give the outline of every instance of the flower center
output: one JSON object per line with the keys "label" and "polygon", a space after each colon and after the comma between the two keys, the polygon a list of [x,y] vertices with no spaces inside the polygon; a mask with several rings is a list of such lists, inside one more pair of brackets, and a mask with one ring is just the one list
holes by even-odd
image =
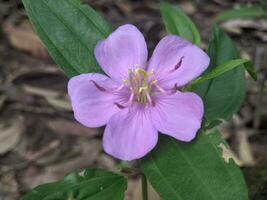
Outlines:
{"label": "flower center", "polygon": [[99,91],[106,92],[116,92],[116,93],[120,91],[124,88],[127,87],[131,92],[130,96],[127,102],[126,102],[122,104],[119,102],[114,102],[114,104],[118,106],[121,110],[122,109],[130,105],[134,102],[140,103],[141,104],[146,105],[151,104],[149,105],[155,106],[155,99],[151,98],[151,97],[155,96],[160,93],[168,95],[174,94],[177,90],[178,88],[176,83],[172,89],[166,90],[161,87],[160,86],[157,79],[153,78],[150,77],[155,74],[154,70],[151,70],[147,71],[143,69],[137,65],[138,67],[134,69],[130,69],[128,75],[128,80],[123,80],[123,84],[116,89],[112,90],[107,89],[100,85],[96,82],[92,80],[91,81]]}
{"label": "flower center", "polygon": [[154,72],[153,70],[147,71],[141,68],[136,68],[138,69],[130,70],[129,71],[129,85],[133,96],[133,100],[139,103],[145,104],[150,103],[152,103],[151,96],[152,87],[156,82],[156,80],[152,81],[150,80],[150,76],[154,74]]}

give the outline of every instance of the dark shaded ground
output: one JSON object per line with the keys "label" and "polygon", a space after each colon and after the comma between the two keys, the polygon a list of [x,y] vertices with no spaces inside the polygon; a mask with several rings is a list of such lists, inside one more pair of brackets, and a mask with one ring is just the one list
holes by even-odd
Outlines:
{"label": "dark shaded ground", "polygon": [[[66,92],[67,80],[49,57],[30,27],[20,0],[0,0],[0,100],[0,200],[8,200],[17,199],[23,194],[38,184],[59,179],[74,169],[85,167],[102,167],[117,170],[118,162],[114,160],[103,152],[101,144],[101,138],[102,130],[85,128],[74,121]],[[248,77],[246,100],[241,110],[230,123],[221,126],[222,133],[229,142],[245,174],[250,191],[251,199],[260,200],[267,199],[267,131],[266,83],[265,85],[267,62],[267,21],[258,20],[238,20],[234,22],[230,21],[223,26],[235,41],[243,56],[251,58],[254,62],[258,72],[259,78],[258,82],[254,82]],[[87,0],[83,2],[88,3],[101,13],[116,27],[122,24],[129,23],[137,25],[144,33],[150,50],[154,48],[161,37],[165,34],[159,11],[159,5],[157,1]],[[207,46],[212,22],[215,16],[221,11],[242,3],[250,3],[257,4],[259,1],[221,1],[217,0],[209,1],[200,0],[196,1],[177,1],[179,6],[194,19],[202,35],[204,43],[203,48]],[[138,180],[130,181],[127,199],[140,199],[140,186]],[[159,199],[154,196],[150,199]]]}

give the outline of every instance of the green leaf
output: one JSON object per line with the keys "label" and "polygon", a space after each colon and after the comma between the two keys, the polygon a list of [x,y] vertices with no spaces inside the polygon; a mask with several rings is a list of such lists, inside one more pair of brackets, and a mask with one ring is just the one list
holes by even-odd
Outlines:
{"label": "green leaf", "polygon": [[206,123],[204,120],[204,124],[203,122],[204,126],[203,129],[207,130],[210,129],[214,128],[223,122],[220,120],[213,120],[213,121]]}
{"label": "green leaf", "polygon": [[124,193],[127,188],[127,180],[123,176],[110,172],[104,170],[96,169],[85,169],[83,170],[79,170],[68,175],[64,180],[57,182],[41,185],[35,188],[29,193],[24,196],[21,200],[64,200],[83,200],[87,199],[94,200],[124,200]]}
{"label": "green leaf", "polygon": [[249,18],[262,17],[267,14],[265,13],[264,12],[261,7],[257,6],[242,6],[242,7],[235,9],[228,10],[223,12],[217,16],[215,20],[218,22],[235,19],[240,18]]}
{"label": "green leaf", "polygon": [[219,131],[216,131],[207,135],[203,132],[199,133],[196,139],[189,143],[181,142],[169,137],[162,135],[156,148],[147,156],[141,161],[141,168],[144,173],[152,185],[164,200],[248,200],[248,194],[244,180],[241,172],[232,159],[228,160],[224,160],[222,154],[222,147],[226,147],[224,142],[220,137]]}
{"label": "green leaf", "polygon": [[164,23],[168,32],[173,34],[178,35],[188,40],[197,45],[200,45],[201,41],[200,35],[195,25],[190,19],[189,17],[184,14],[181,10],[167,3],[160,3],[160,8]]}
{"label": "green leaf", "polygon": [[267,9],[267,0],[261,0],[261,6],[262,8],[266,13]]}
{"label": "green leaf", "polygon": [[[238,111],[244,99],[245,93],[245,73],[243,65],[241,65],[217,77],[202,83],[197,86],[195,91],[202,97],[204,103],[205,111],[205,121],[209,123],[215,120],[223,119],[226,120],[230,120],[233,114]],[[213,27],[212,39],[210,42],[208,52],[211,60],[210,65],[206,71],[203,76],[204,76],[210,72],[218,66],[230,60],[239,58],[237,51],[231,39],[215,24]]]}
{"label": "green leaf", "polygon": [[255,69],[251,61],[244,63],[245,68],[251,77],[256,81],[257,79],[257,74]]}
{"label": "green leaf", "polygon": [[23,0],[23,3],[34,29],[48,50],[51,56],[59,66],[60,66],[67,76],[71,77],[82,73],[95,72],[102,72],[96,61],[94,55],[94,49],[97,42],[102,39],[108,36],[111,31],[111,29],[101,16],[96,13],[93,9],[86,5],[82,5],[78,0]]}
{"label": "green leaf", "polygon": [[190,87],[193,88],[197,85],[203,83],[203,82],[214,78],[219,76],[228,71],[243,64],[250,62],[249,60],[243,59],[234,59],[236,60],[231,60],[224,63],[216,67],[207,73],[206,73],[202,76],[196,79],[191,82]]}

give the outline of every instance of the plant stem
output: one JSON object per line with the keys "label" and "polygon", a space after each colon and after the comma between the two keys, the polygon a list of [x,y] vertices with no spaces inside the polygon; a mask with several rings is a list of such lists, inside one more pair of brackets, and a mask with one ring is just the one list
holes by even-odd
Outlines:
{"label": "plant stem", "polygon": [[145,175],[143,173],[142,176],[142,194],[143,200],[148,200],[148,195],[147,184],[147,180]]}

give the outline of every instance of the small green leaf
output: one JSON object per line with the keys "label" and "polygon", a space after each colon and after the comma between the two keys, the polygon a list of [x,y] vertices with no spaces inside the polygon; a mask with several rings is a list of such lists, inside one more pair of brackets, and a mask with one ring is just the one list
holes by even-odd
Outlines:
{"label": "small green leaf", "polygon": [[195,25],[188,16],[187,16],[179,9],[167,3],[160,3],[160,8],[164,23],[166,27],[167,32],[177,35],[178,35],[188,40],[197,45],[200,45],[201,41],[200,35]]}
{"label": "small green leaf", "polygon": [[[238,65],[240,66],[234,68],[219,76],[210,80],[208,80],[200,84],[198,84],[195,91],[202,97],[204,103],[205,111],[205,121],[209,123],[215,120],[230,120],[233,114],[238,111],[244,99],[245,93],[245,73],[243,65]],[[206,71],[202,76],[204,76],[215,69],[218,66],[230,60],[239,58],[237,51],[231,39],[216,25],[213,25],[212,39],[209,44],[208,54],[209,54],[211,60],[210,65]]]}
{"label": "small green leaf", "polygon": [[262,17],[267,14],[262,10],[262,8],[258,6],[242,6],[242,7],[235,9],[228,10],[223,12],[217,16],[215,20],[218,22],[235,19],[240,18],[249,18]]}
{"label": "small green leaf", "polygon": [[244,63],[245,68],[251,77],[256,81],[257,79],[257,74],[255,69],[251,61]]}
{"label": "small green leaf", "polygon": [[110,27],[105,20],[90,7],[86,5],[82,5],[79,0],[23,0],[23,3],[34,29],[48,50],[50,54],[57,64],[60,66],[67,76],[71,77],[82,73],[95,72],[102,72],[95,59],[94,54],[94,49],[97,42],[102,39],[108,36],[111,31]]}
{"label": "small green leaf", "polygon": [[41,185],[35,188],[29,193],[24,196],[21,200],[63,200],[83,200],[87,199],[94,200],[124,200],[124,193],[127,188],[127,180],[123,176],[110,172],[104,170],[96,169],[85,169],[83,170],[79,170],[68,175],[64,180],[52,183]]}
{"label": "small green leaf", "polygon": [[189,143],[181,142],[169,137],[161,135],[159,142],[155,150],[154,150],[142,160],[141,165],[142,170],[152,185],[164,200],[248,200],[248,194],[245,182],[241,172],[232,159],[228,160],[226,156],[223,159],[222,147],[228,148],[224,141],[222,140],[218,131],[215,131],[207,135],[204,131],[199,133],[196,139]]}
{"label": "small green leaf", "polygon": [[205,81],[212,79],[219,76],[228,71],[243,64],[250,62],[249,60],[243,59],[234,59],[236,60],[231,60],[224,63],[216,67],[207,73],[206,73],[198,78],[191,82],[190,87],[190,88],[194,88],[197,85],[204,82]]}
{"label": "small green leaf", "polygon": [[205,126],[202,128],[206,130],[211,129],[217,126],[223,122],[220,120],[215,120],[213,121],[212,121],[208,123],[205,123],[204,121]]}

